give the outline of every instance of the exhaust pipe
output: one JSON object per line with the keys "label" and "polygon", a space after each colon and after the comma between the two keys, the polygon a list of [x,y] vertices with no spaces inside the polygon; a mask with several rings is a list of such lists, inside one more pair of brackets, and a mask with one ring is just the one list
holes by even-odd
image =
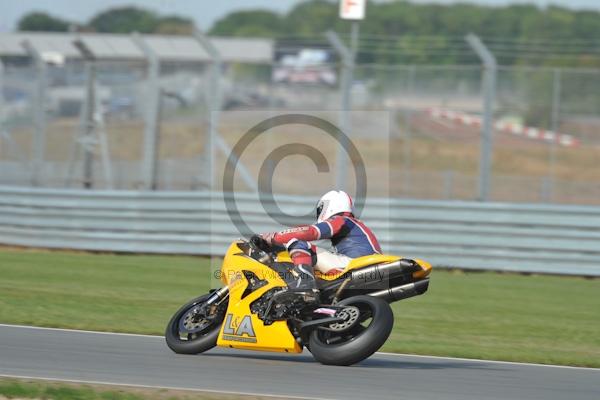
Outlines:
{"label": "exhaust pipe", "polygon": [[381,298],[389,303],[420,295],[426,292],[430,283],[428,278],[419,281],[374,292],[367,294],[374,297]]}
{"label": "exhaust pipe", "polygon": [[347,289],[360,288],[364,288],[373,285],[381,285],[381,283],[402,275],[408,275],[420,270],[420,266],[415,261],[408,259],[400,259],[400,260],[385,264],[379,264],[368,267],[355,270],[351,272],[350,278],[350,282],[347,286]]}

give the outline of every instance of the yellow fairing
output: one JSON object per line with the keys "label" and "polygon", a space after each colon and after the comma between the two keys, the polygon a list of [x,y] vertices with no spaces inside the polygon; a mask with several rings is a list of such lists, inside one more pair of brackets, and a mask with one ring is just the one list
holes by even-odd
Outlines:
{"label": "yellow fairing", "polygon": [[292,262],[292,260],[288,252],[287,251],[284,251],[277,253],[277,261],[280,262]]}
{"label": "yellow fairing", "polygon": [[[302,349],[291,333],[285,321],[277,321],[270,325],[264,325],[263,321],[250,311],[250,304],[269,290],[275,287],[286,287],[285,283],[274,270],[243,254],[237,243],[233,243],[226,254],[221,271],[221,278],[229,287],[229,300],[227,312],[217,342],[218,346],[255,350],[301,353]],[[249,271],[255,274],[258,279],[267,281],[266,285],[259,288],[242,298],[243,293],[249,284],[242,271]]]}
{"label": "yellow fairing", "polygon": [[422,270],[420,271],[415,272],[412,274],[414,278],[424,278],[428,276],[431,272],[432,268],[431,264],[425,261],[418,259],[413,260],[418,263]]}

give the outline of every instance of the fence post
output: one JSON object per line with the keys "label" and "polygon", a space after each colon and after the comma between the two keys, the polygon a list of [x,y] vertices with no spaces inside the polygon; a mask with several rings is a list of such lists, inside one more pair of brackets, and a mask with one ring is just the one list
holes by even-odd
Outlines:
{"label": "fence post", "polygon": [[82,104],[80,116],[80,125],[77,136],[74,142],[69,162],[66,181],[67,188],[71,181],[81,148],[82,148],[84,153],[83,162],[83,184],[84,188],[92,188],[94,183],[93,164],[94,166],[94,150],[96,145],[100,144],[101,157],[106,185],[109,189],[113,188],[112,170],[108,146],[108,142],[104,128],[103,118],[101,106],[101,102],[98,96],[96,81],[97,74],[96,57],[91,50],[81,39],[73,40],[73,45],[78,49],[81,54],[84,61],[86,75],[85,94]]}
{"label": "fence post", "polygon": [[552,185],[551,178],[547,177],[541,177],[540,180],[539,188],[540,186],[539,195],[539,202],[551,202],[551,194],[552,190],[551,185]]}
{"label": "fence post", "polygon": [[[212,63],[211,68],[211,80],[208,91],[208,94],[210,110],[209,139],[206,147],[205,154],[209,171],[209,178],[208,185],[211,190],[215,190],[215,158],[217,149],[224,153],[225,157],[229,157],[232,151],[228,144],[220,137],[218,129],[222,105],[222,89],[221,78],[223,61],[219,51],[203,32],[196,29],[192,34],[211,58]],[[244,182],[251,190],[257,191],[258,186],[255,179],[241,162],[237,162],[237,167]]]}
{"label": "fence post", "polygon": [[[349,133],[350,123],[351,97],[354,63],[354,54],[358,32],[353,24],[352,40],[353,48],[349,49],[342,41],[337,33],[331,30],[326,32],[326,37],[334,49],[340,55],[342,62],[342,70],[340,86],[341,92],[341,104],[340,129],[347,137]],[[336,159],[336,189],[345,189],[346,183],[346,178],[347,156],[346,151],[347,147],[346,138],[339,138],[339,144]]]}
{"label": "fence post", "polygon": [[554,134],[551,142],[550,155],[550,179],[548,185],[548,201],[551,203],[554,197],[557,155],[557,148],[559,137],[558,133],[559,127],[562,86],[562,79],[561,69],[555,68],[553,71],[553,92],[552,105],[551,128]]}
{"label": "fence post", "polygon": [[[81,143],[75,143],[76,149],[78,149],[80,144],[83,149],[83,187],[89,189],[93,187],[93,170],[94,154],[93,149],[95,144],[94,137],[94,116],[96,89],[96,67],[93,54],[89,50],[81,41],[73,41],[74,46],[78,48],[84,59],[84,64],[86,76],[86,81],[85,86],[86,90],[82,105],[81,114],[79,138],[75,139]],[[76,155],[80,151],[75,151]]]}
{"label": "fence post", "polygon": [[[412,124],[414,111],[408,107],[407,107],[403,114],[405,119],[405,128],[403,138],[403,162],[404,180],[403,182],[406,195],[410,196],[412,185]],[[413,64],[408,67],[408,81],[406,87],[407,96],[414,96],[415,92],[416,66]]]}
{"label": "fence post", "polygon": [[32,155],[33,153],[31,182],[32,186],[38,186],[41,184],[40,179],[41,172],[43,167],[46,142],[46,107],[45,103],[46,95],[46,77],[47,71],[45,62],[42,57],[40,52],[33,46],[29,40],[25,40],[21,43],[27,54],[33,59],[37,74],[37,83],[34,108],[34,120],[35,128]]}
{"label": "fence post", "polygon": [[454,175],[455,175],[453,170],[445,170],[443,173],[443,198],[446,200],[452,200],[454,191],[453,192],[454,184]]}
{"label": "fence post", "polygon": [[473,34],[469,34],[465,38],[467,42],[482,60],[484,70],[482,79],[483,97],[483,119],[482,123],[480,161],[479,184],[479,201],[486,201],[489,199],[490,189],[491,162],[493,141],[493,114],[494,102],[496,94],[497,62],[494,56],[477,36]]}
{"label": "fence post", "polygon": [[211,59],[210,76],[210,81],[208,86],[209,116],[209,132],[208,141],[205,147],[205,152],[204,156],[208,167],[208,186],[210,190],[215,190],[215,173],[216,141],[217,131],[220,120],[220,114],[222,103],[221,70],[222,72],[222,59],[220,53],[202,31],[195,29],[193,35],[203,48],[207,52]]}
{"label": "fence post", "polygon": [[4,64],[0,58],[0,129],[3,129],[6,117],[5,107],[4,96]]}
{"label": "fence post", "polygon": [[132,37],[135,44],[141,49],[145,56],[148,64],[148,84],[147,88],[148,94],[144,115],[144,133],[143,156],[142,175],[143,187],[147,190],[157,190],[158,162],[159,124],[159,118],[161,95],[160,80],[160,60],[156,53],[148,45],[139,33],[133,32]]}
{"label": "fence post", "polygon": [[0,157],[2,153],[2,139],[6,140],[7,142],[10,141],[10,137],[7,131],[5,126],[7,118],[5,105],[4,98],[4,64],[0,58]]}
{"label": "fence post", "polygon": [[2,140],[6,141],[6,143],[8,150],[8,154],[14,156],[16,160],[20,161],[22,164],[24,173],[26,174],[29,167],[27,164],[27,158],[21,149],[13,139],[10,131],[7,125],[8,124],[9,116],[6,109],[6,105],[4,100],[4,96],[2,95],[4,86],[4,73],[5,69],[2,61],[0,58],[0,154],[1,156]]}

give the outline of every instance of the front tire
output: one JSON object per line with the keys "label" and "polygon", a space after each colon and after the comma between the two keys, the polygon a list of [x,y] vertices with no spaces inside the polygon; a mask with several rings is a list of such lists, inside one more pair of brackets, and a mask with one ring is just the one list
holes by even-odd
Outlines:
{"label": "front tire", "polygon": [[338,332],[333,332],[318,328],[312,331],[309,338],[310,351],[316,360],[327,365],[348,366],[359,362],[367,358],[377,351],[385,342],[392,331],[394,319],[393,313],[388,303],[381,299],[370,296],[355,296],[343,300],[336,305],[357,307],[360,311],[359,318],[356,324],[344,331]]}
{"label": "front tire", "polygon": [[169,348],[176,353],[181,354],[196,354],[204,352],[216,346],[218,337],[227,306],[227,300],[218,306],[213,315],[208,316],[210,319],[204,319],[197,321],[191,317],[195,308],[202,305],[212,294],[207,294],[192,300],[180,308],[173,316],[166,327],[165,336],[166,342]]}

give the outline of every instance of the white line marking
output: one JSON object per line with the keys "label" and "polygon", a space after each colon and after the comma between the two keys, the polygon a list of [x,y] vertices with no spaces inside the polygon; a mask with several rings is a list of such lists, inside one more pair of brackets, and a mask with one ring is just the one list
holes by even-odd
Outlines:
{"label": "white line marking", "polygon": [[600,368],[586,367],[571,366],[563,365],[545,364],[521,362],[516,362],[496,360],[481,359],[463,358],[457,357],[437,356],[423,355],[399,353],[380,352],[376,352],[376,354],[390,356],[395,356],[410,357],[421,358],[440,359],[456,361],[467,361],[485,363],[506,364],[510,365],[523,366],[532,366],[541,367],[560,368],[567,369],[588,370],[600,372]]}
{"label": "white line marking", "polygon": [[[399,353],[377,352],[375,354],[398,357],[407,357],[424,358],[450,360],[479,362],[484,363],[495,363],[522,366],[534,366],[556,368],[588,370],[596,371],[600,372],[600,368],[571,366],[561,365],[518,362],[504,361],[498,360],[478,359],[454,357],[426,355]],[[125,333],[96,331],[72,329],[45,327],[41,327],[22,325],[4,324],[0,323],[0,327],[21,328],[35,330],[45,330],[67,332],[74,332],[105,335],[124,336],[136,337],[157,338],[164,339],[164,337],[159,335],[152,335]]]}
{"label": "white line marking", "polygon": [[125,336],[135,337],[158,338],[164,339],[164,337],[159,335],[133,334],[134,333],[105,332],[101,331],[82,330],[74,329],[57,328],[49,327],[38,327],[34,326],[22,325],[4,324],[0,323],[0,327],[4,327],[21,328],[35,330],[48,330],[52,331],[73,332],[85,333],[106,335]]}
{"label": "white line marking", "polygon": [[180,387],[174,386],[148,385],[139,384],[121,383],[106,382],[102,381],[55,378],[34,376],[16,375],[4,374],[0,373],[0,377],[19,379],[26,379],[63,382],[82,384],[90,384],[116,386],[125,386],[135,388],[160,389],[164,389],[188,391],[199,392],[228,394],[246,396],[258,396],[274,398],[287,398],[294,399],[317,400],[332,400],[328,398],[285,395],[280,395],[256,392],[244,392],[224,390],[205,389]]}

